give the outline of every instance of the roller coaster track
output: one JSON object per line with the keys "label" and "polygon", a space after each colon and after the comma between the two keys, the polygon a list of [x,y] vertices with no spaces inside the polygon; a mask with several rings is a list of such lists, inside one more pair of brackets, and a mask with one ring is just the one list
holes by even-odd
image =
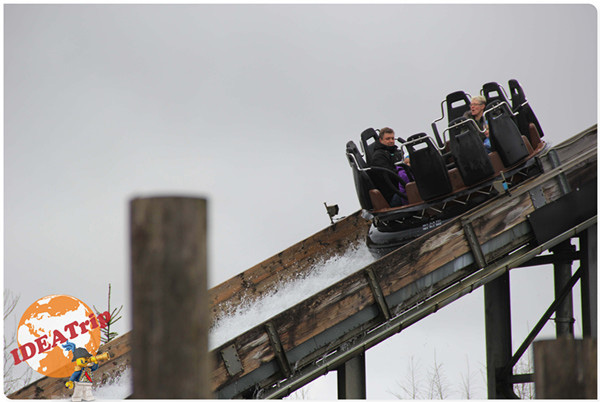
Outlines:
{"label": "roller coaster track", "polygon": [[[566,225],[547,221],[547,234],[539,235],[532,220],[540,210],[579,194],[595,192],[597,177],[597,125],[550,149],[537,159],[544,173],[462,215],[285,310],[212,350],[213,364],[211,383],[215,398],[281,398],[447,305],[568,238],[578,235],[597,222],[597,211],[572,218]],[[343,255],[350,247],[364,240],[368,226],[359,211],[208,291],[214,320],[232,311],[243,300],[250,303],[285,281],[301,277],[317,262],[335,255]],[[64,380],[44,378],[11,395],[15,398],[46,398],[66,397],[67,393],[51,385]],[[122,347],[115,361],[128,362],[129,348]],[[112,342],[128,345],[128,334]],[[106,367],[106,375],[110,376],[111,368]],[[123,363],[115,368],[121,370]]]}

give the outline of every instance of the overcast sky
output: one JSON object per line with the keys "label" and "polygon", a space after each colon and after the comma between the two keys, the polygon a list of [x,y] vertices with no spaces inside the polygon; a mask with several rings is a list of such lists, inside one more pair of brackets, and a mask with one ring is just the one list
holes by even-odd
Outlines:
{"label": "overcast sky", "polygon": [[[430,123],[440,116],[440,103],[447,93],[462,90],[475,95],[485,82],[495,81],[507,88],[508,79],[518,79],[550,143],[557,144],[597,122],[597,11],[592,5],[150,5],[4,5],[4,287],[20,296],[17,319],[33,301],[50,294],[69,294],[100,308],[105,305],[108,283],[112,283],[113,304],[124,305],[125,318],[117,331],[130,331],[128,202],[135,196],[182,195],[205,197],[209,200],[209,283],[212,287],[329,225],[323,202],[339,204],[342,217],[360,209],[344,152],[346,141],[357,141],[364,128],[392,126],[400,137],[431,130]],[[403,367],[414,350],[423,350],[425,365],[436,355],[452,360],[469,353],[472,366],[485,363],[482,298],[479,292],[464,299],[461,310],[441,311],[380,348],[369,355],[369,398],[392,398],[378,381],[389,385],[393,370]],[[514,287],[534,281],[540,289],[524,286],[533,295],[520,325],[532,327],[552,299],[551,270],[530,269]],[[311,386],[312,397],[329,397],[317,385]],[[396,367],[372,363],[386,360],[394,352]],[[471,311],[471,319],[459,318],[460,312]],[[526,333],[525,329],[513,342],[518,346]]]}

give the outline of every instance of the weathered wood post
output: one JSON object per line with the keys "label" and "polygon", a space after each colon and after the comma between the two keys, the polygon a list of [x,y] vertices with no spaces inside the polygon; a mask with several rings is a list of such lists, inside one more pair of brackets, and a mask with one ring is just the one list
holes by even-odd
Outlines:
{"label": "weathered wood post", "polygon": [[534,342],[534,365],[535,393],[536,399],[597,399],[597,340],[593,338],[575,339],[563,336],[553,340],[545,340]]}
{"label": "weathered wood post", "polygon": [[155,197],[151,198],[135,198],[130,203],[130,236],[131,246],[133,334],[132,339],[133,397],[140,399],[211,398],[209,385],[208,340],[209,313],[207,300],[207,222],[206,213],[207,203],[205,199],[186,197]]}

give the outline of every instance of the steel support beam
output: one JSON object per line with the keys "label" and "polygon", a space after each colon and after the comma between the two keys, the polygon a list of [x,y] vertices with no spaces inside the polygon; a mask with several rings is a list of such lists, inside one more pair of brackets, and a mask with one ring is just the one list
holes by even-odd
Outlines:
{"label": "steel support beam", "polygon": [[509,376],[502,375],[505,363],[511,359],[512,354],[510,299],[510,286],[509,271],[494,280],[484,285],[485,322],[488,399],[507,399],[516,397]]}
{"label": "steel support beam", "polygon": [[366,363],[365,354],[364,352],[347,361],[338,368],[338,399],[366,399]]}
{"label": "steel support beam", "polygon": [[597,296],[597,224],[588,228],[580,237],[580,249],[583,254],[581,264],[583,271],[581,281],[582,315],[583,338],[589,337],[597,339],[597,315],[598,317],[597,305],[598,301]]}
{"label": "steel support beam", "polygon": [[[573,327],[574,322],[573,313],[573,303],[572,294],[570,291],[564,298],[557,308],[555,316],[556,332],[557,337],[565,336],[570,337],[574,336]],[[572,275],[571,267],[572,261],[562,262],[558,261],[554,263],[554,278],[555,298],[558,298],[561,290],[570,280]],[[569,239],[550,249],[557,256],[575,251],[570,239]]]}
{"label": "steel support beam", "polygon": [[564,262],[582,260],[582,251],[575,251],[577,252],[566,253],[564,252],[560,254],[556,255],[543,255],[535,257],[515,268],[522,268],[526,267],[537,266],[552,265],[558,262]]}
{"label": "steel support beam", "polygon": [[571,294],[571,290],[580,278],[583,269],[579,268],[575,273],[563,287],[559,291],[555,299],[548,308],[539,320],[512,357],[506,364],[501,375],[503,377],[510,376],[514,366],[523,355],[550,318],[552,314],[554,314],[564,298]]}

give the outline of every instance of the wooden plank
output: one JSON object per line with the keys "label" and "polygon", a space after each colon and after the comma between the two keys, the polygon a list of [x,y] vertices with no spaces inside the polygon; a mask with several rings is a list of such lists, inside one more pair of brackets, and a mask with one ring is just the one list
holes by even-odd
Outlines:
{"label": "wooden plank", "polygon": [[[552,147],[557,153],[560,162],[564,163],[580,155],[583,151],[597,147],[597,125],[593,125],[593,126],[583,131],[563,142]],[[549,160],[543,160],[543,166],[545,171],[551,170],[551,164]]]}
{"label": "wooden plank", "polygon": [[222,283],[209,290],[209,301],[211,305],[212,320],[213,324],[218,317],[235,309],[242,299],[246,302],[250,302],[270,290],[276,288],[278,284],[301,276],[314,266],[314,264],[332,257],[344,254],[348,248],[364,240],[370,223],[360,217],[360,210],[351,215],[277,254]]}
{"label": "wooden plank", "polygon": [[412,242],[400,248],[377,262],[373,268],[385,296],[389,295],[397,291],[421,277],[430,273],[447,263],[464,254],[470,250],[460,222],[454,221],[435,229]]}
{"label": "wooden plank", "polygon": [[[257,326],[241,335],[234,340],[239,358],[242,363],[243,371],[233,377],[229,375],[222,357],[218,351],[212,351],[212,358],[213,368],[211,378],[211,388],[213,392],[226,383],[234,381],[258,368],[264,363],[272,361],[275,356],[270,344],[268,335],[262,326]],[[225,348],[233,343],[229,342],[218,349]]]}
{"label": "wooden plank", "polygon": [[[363,273],[359,272],[346,278],[314,297],[304,301],[287,310],[283,314],[273,317],[270,321],[277,330],[284,350],[288,350],[304,342],[327,329],[375,302],[367,280]],[[268,336],[261,326],[257,326],[234,340],[244,371],[236,376],[229,378],[223,360],[216,350],[212,356],[215,363],[213,375],[213,390],[217,390],[223,385],[243,376],[259,367],[261,363],[273,361],[274,353],[271,347]],[[220,350],[230,345],[230,341],[218,349]]]}
{"label": "wooden plank", "polygon": [[271,320],[278,329],[282,345],[288,350],[303,343],[318,334],[360,311],[366,307],[374,304],[375,300],[368,282],[363,272],[359,271],[342,280],[335,285],[323,291],[277,316]]}

